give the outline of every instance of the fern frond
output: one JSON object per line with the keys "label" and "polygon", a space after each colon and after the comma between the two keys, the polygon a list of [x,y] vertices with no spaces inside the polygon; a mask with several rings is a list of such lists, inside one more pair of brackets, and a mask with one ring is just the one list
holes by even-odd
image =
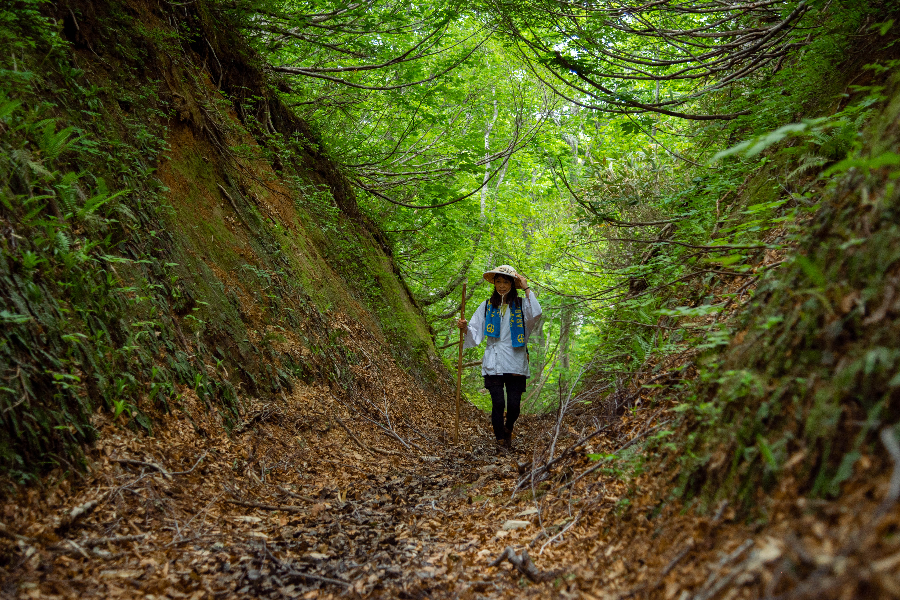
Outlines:
{"label": "fern frond", "polygon": [[120,203],[115,206],[115,211],[121,215],[126,219],[131,222],[136,224],[140,221],[135,215],[128,207]]}
{"label": "fern frond", "polygon": [[801,157],[799,166],[787,175],[787,180],[793,180],[794,178],[813,170],[820,169],[829,162],[826,157],[814,154],[806,154]]}
{"label": "fern frond", "polygon": [[834,136],[834,133],[830,134],[823,131],[815,131],[815,130],[810,133],[810,138],[813,143],[819,146],[821,146],[829,142]]}
{"label": "fern frond", "polygon": [[60,229],[55,236],[55,241],[57,248],[61,253],[65,254],[69,254],[71,250],[71,242],[65,233]]}
{"label": "fern frond", "polygon": [[0,120],[3,120],[12,114],[18,107],[22,105],[22,102],[18,100],[8,100],[4,99],[0,100]]}
{"label": "fern frond", "polygon": [[79,210],[77,214],[81,218],[94,213],[102,206],[120,196],[131,191],[132,190],[122,190],[112,194],[106,191],[103,191],[87,200],[81,210]]}
{"label": "fern frond", "polygon": [[41,163],[33,160],[29,160],[26,164],[31,170],[34,174],[39,176],[48,180],[52,180],[54,177],[54,173],[50,171]]}
{"label": "fern frond", "polygon": [[42,154],[46,159],[51,161],[57,158],[74,143],[80,139],[80,137],[71,137],[76,130],[73,126],[64,128],[58,132],[55,131],[56,125],[55,119],[46,119],[39,122],[36,126],[39,130],[40,134],[37,138],[37,143]]}
{"label": "fern frond", "polygon": [[66,218],[70,218],[75,213],[77,206],[77,198],[78,194],[77,181],[82,175],[70,172],[64,175],[55,187],[57,191],[57,196],[64,210]]}

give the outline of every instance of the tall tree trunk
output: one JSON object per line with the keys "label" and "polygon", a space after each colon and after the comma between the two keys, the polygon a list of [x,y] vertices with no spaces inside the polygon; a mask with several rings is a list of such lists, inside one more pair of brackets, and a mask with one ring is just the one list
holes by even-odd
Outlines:
{"label": "tall tree trunk", "polygon": [[[490,135],[493,127],[498,116],[498,104],[495,96],[493,103],[493,116],[486,128],[484,140],[485,146],[485,158],[490,157]],[[485,170],[483,178],[483,186],[480,193],[481,209],[481,217],[483,221],[486,216],[486,207],[487,183],[490,177],[491,165],[489,160],[485,165]],[[495,94],[495,89],[492,87],[492,94]]]}
{"label": "tall tree trunk", "polygon": [[570,366],[570,349],[571,333],[574,310],[572,304],[563,306],[561,313],[560,339],[559,344],[560,366],[563,370],[568,370]]}
{"label": "tall tree trunk", "polygon": [[[655,180],[657,193],[659,191],[660,185],[660,168],[658,155],[659,144],[656,140],[658,125],[660,119],[660,115],[656,113],[652,130],[654,153],[653,163],[656,174]],[[659,96],[660,84],[657,80],[655,90],[655,102],[659,104]]]}

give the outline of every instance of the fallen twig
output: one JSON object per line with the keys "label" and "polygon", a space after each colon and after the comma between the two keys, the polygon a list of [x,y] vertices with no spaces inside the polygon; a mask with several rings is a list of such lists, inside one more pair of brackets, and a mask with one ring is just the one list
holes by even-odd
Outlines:
{"label": "fallen twig", "polygon": [[[553,457],[565,415],[573,399],[573,395],[575,388],[585,371],[595,364],[593,360],[582,367],[572,383],[564,401],[562,398],[562,386],[560,389],[560,403],[557,412],[556,420],[550,442],[546,450],[541,453],[541,457],[545,456],[550,459],[544,467],[533,470],[526,476],[518,482],[516,487],[512,493],[513,497],[520,490],[525,481],[530,481],[533,490],[536,475],[540,476],[549,473],[549,467],[556,462]],[[570,445],[558,458],[561,460],[575,445]],[[599,431],[593,433],[589,438],[599,433]],[[559,384],[562,385],[562,379]],[[536,458],[532,463],[536,462]]]}
{"label": "fallen twig", "polygon": [[[550,470],[550,468],[561,461],[573,451],[608,429],[614,424],[611,423],[576,441],[565,449],[558,457],[550,461],[544,465],[530,472],[521,479],[512,493],[513,495],[519,491],[526,482]],[[524,466],[516,464],[521,475],[528,466]]]}
{"label": "fallen twig", "polygon": [[[331,415],[348,434],[353,441],[362,448],[370,452],[386,455],[404,457],[402,453],[369,446],[362,442],[343,422],[332,410]],[[379,422],[371,421],[378,425],[403,444],[409,446],[401,438],[391,431],[385,428]],[[338,403],[343,404],[334,394],[330,394]]]}
{"label": "fallen twig", "polygon": [[661,582],[677,565],[695,546],[692,539],[667,565],[661,572],[659,582]]}
{"label": "fallen twig", "polygon": [[232,431],[232,435],[237,436],[241,435],[254,426],[267,420],[273,415],[275,411],[269,409],[257,410],[245,421],[238,426]]}
{"label": "fallen twig", "polygon": [[280,491],[289,496],[295,498],[308,502],[314,503],[316,500],[308,496],[302,495],[291,491],[287,489],[282,486],[277,486]]}
{"label": "fallen twig", "polygon": [[650,433],[659,429],[670,422],[672,421],[669,419],[648,430],[645,431],[635,436],[624,445],[615,451],[614,454],[616,454],[626,449]]}
{"label": "fallen twig", "polygon": [[132,459],[125,459],[117,458],[112,461],[122,464],[126,464],[146,467],[154,470],[160,473],[167,479],[171,480],[172,478],[171,474],[165,469],[161,465],[151,462]]}
{"label": "fallen twig", "polygon": [[641,594],[648,594],[661,586],[666,577],[677,565],[695,546],[694,542],[691,540],[668,564],[653,583],[647,584],[641,584],[617,598],[623,600]]}
{"label": "fallen twig", "polygon": [[66,544],[67,543],[79,554],[86,559],[90,560],[90,555],[78,544],[72,540],[66,540]]}
{"label": "fallen twig", "polygon": [[[211,506],[217,502],[225,492],[221,492],[216,497],[211,500],[199,511],[193,515],[189,521],[185,524],[185,528],[191,525],[196,518],[202,514],[205,521],[205,516]],[[178,531],[178,537],[174,539],[165,546],[167,548],[173,545],[180,544],[185,540],[179,526]],[[203,533],[198,533],[194,539],[201,537]]]}
{"label": "fallen twig", "polygon": [[544,549],[549,545],[559,538],[561,538],[564,533],[570,529],[579,521],[580,517],[584,514],[585,510],[583,508],[574,519],[567,524],[559,531],[547,540],[541,547],[539,551],[539,555],[542,554]]}
{"label": "fallen twig", "polygon": [[189,470],[176,472],[171,473],[171,475],[183,475],[192,473],[202,461],[209,453],[205,451],[197,460],[193,466]]}
{"label": "fallen twig", "polygon": [[290,512],[299,513],[305,513],[308,509],[303,507],[287,505],[270,505],[254,502],[234,500],[225,500],[226,503],[241,506],[256,508],[261,510]]}
{"label": "fallen twig", "polygon": [[546,581],[554,576],[554,572],[543,572],[537,569],[529,555],[527,549],[523,549],[522,554],[518,556],[511,546],[507,546],[502,554],[489,565],[491,567],[498,567],[504,560],[508,560],[514,567],[531,581],[536,583]]}
{"label": "fallen twig", "polygon": [[752,539],[748,539],[740,545],[734,551],[723,557],[715,567],[701,588],[699,593],[692,598],[695,600],[708,600],[714,597],[732,581],[745,571],[741,568],[747,561],[730,570],[725,576],[719,578],[719,575],[726,566],[732,563],[743,555],[749,548],[753,547],[754,543]]}
{"label": "fallen twig", "polygon": [[26,543],[33,543],[32,539],[10,531],[4,523],[0,522],[0,535],[7,537],[15,541],[20,541]]}
{"label": "fallen twig", "polygon": [[91,500],[72,509],[54,530],[59,534],[68,530],[79,520],[92,512],[100,504],[101,500]]}
{"label": "fallen twig", "polygon": [[349,587],[353,584],[349,582],[311,574],[298,571],[292,568],[286,568],[282,566],[285,570],[282,576],[288,578],[300,578],[309,581],[316,581],[324,583],[329,583]]}
{"label": "fallen twig", "polygon": [[394,451],[369,446],[360,440],[338,416],[332,412],[331,417],[342,427],[352,440],[361,448],[372,453],[394,456],[404,456],[401,453]]}
{"label": "fallen twig", "polygon": [[334,579],[322,576],[310,574],[298,571],[291,566],[282,562],[270,552],[268,546],[264,544],[265,553],[282,572],[282,577],[291,577],[300,578],[311,581],[315,581],[340,585],[347,587],[351,587],[352,583],[342,580]]}
{"label": "fallen twig", "polygon": [[[628,442],[613,453],[613,456],[626,449],[639,440],[649,434],[657,430],[670,422],[672,420],[667,420],[652,428],[637,435]],[[560,488],[561,491],[573,485],[586,476],[602,468],[606,463],[603,461],[599,461],[598,464],[583,472],[577,477]]]}
{"label": "fallen twig", "polygon": [[[129,535],[105,537],[80,540],[76,541],[79,549],[83,547],[90,548],[98,546],[143,540],[149,534],[140,534],[136,535]],[[47,550],[66,550],[60,545],[49,546]],[[72,540],[65,540],[65,543],[75,544],[76,542]]]}

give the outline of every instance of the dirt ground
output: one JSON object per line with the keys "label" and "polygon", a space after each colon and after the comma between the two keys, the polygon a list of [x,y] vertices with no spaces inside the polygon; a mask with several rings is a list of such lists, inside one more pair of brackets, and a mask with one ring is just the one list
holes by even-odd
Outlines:
{"label": "dirt ground", "polygon": [[[616,598],[883,597],[900,596],[900,517],[895,503],[900,481],[896,473],[862,473],[838,502],[808,501],[791,488],[789,477],[775,498],[766,499],[769,520],[752,523],[736,521],[734,511],[724,504],[713,514],[700,515],[665,497],[670,484],[662,471],[650,469],[634,478],[599,467],[596,455],[631,452],[668,417],[662,401],[640,403],[599,427],[599,415],[572,409],[556,428],[556,415],[521,417],[512,453],[498,451],[490,437],[488,416],[467,405],[462,412],[461,441],[454,445],[446,411],[404,420],[385,394],[377,422],[326,388],[299,386],[277,406],[250,407],[244,426],[228,438],[212,412],[187,394],[180,410],[150,437],[136,435],[99,414],[100,441],[91,449],[91,473],[24,489],[1,507],[2,598],[495,598]],[[863,458],[863,470],[876,462]]]}

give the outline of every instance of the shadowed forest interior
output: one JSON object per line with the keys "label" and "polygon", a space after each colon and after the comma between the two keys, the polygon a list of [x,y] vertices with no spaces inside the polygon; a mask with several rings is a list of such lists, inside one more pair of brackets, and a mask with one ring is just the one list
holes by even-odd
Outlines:
{"label": "shadowed forest interior", "polygon": [[[573,598],[595,599],[900,598],[900,510],[900,10],[889,0],[488,0],[415,3],[392,0],[14,0],[0,12],[0,598]],[[484,344],[462,350],[457,318],[468,318],[495,290],[483,274],[510,264],[539,300],[543,316],[527,334],[528,379],[509,450],[494,440]]]}

